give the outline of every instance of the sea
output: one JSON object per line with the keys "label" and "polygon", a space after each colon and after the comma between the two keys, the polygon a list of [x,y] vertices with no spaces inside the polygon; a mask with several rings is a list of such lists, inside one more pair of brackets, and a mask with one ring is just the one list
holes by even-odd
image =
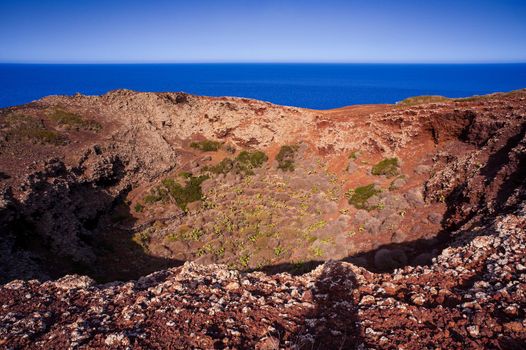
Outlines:
{"label": "sea", "polygon": [[125,88],[138,91],[171,92],[182,91],[198,95],[247,97],[279,104],[317,109],[328,109],[357,104],[394,103],[411,96],[424,95],[441,95],[449,97],[463,97],[526,88],[526,63],[508,64],[247,64],[225,64],[0,64],[0,107],[24,104],[48,95],[71,95],[77,93],[92,95],[103,94],[110,90]]}

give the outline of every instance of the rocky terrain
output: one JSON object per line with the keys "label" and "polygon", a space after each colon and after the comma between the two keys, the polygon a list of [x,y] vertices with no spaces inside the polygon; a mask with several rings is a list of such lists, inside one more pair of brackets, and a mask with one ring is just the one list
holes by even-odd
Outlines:
{"label": "rocky terrain", "polygon": [[323,111],[286,107],[248,99],[199,97],[181,93],[141,93],[121,89],[101,96],[50,96],[29,104],[0,110],[0,283],[0,348],[201,348],[312,349],[331,348],[463,349],[467,348],[522,349],[526,343],[526,90],[460,99],[418,96],[395,105],[366,105]]}

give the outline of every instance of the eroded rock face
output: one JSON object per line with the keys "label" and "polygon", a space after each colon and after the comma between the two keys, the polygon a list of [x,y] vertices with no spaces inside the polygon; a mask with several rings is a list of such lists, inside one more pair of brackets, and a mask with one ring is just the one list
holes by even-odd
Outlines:
{"label": "eroded rock face", "polygon": [[[284,107],[246,99],[207,98],[177,93],[157,94],[118,90],[102,96],[49,97],[35,103],[0,111],[0,280],[7,283],[0,288],[0,347],[75,348],[393,348],[420,349],[439,345],[445,348],[520,348],[526,340],[525,304],[526,92],[496,94],[468,101],[451,101],[413,106],[359,106],[324,112]],[[159,184],[182,191],[183,185],[202,176],[200,200],[191,200],[183,210],[173,196],[161,201],[146,201],[147,195],[160,195]],[[249,172],[231,160],[230,168],[244,171],[209,171],[227,158],[236,159],[243,151],[264,153],[266,159]],[[392,158],[400,159],[395,173],[380,171],[373,175],[370,168]],[[219,140],[225,145],[205,144],[212,151],[199,151],[191,143]],[[288,164],[279,164],[280,146],[289,146]],[[331,259],[349,260],[353,263],[327,261]]]}

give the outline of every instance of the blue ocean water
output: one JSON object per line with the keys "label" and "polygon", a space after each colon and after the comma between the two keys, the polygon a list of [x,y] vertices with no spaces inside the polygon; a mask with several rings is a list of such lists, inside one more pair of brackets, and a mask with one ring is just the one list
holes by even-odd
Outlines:
{"label": "blue ocean water", "polygon": [[393,103],[414,95],[434,94],[452,97],[460,97],[526,88],[526,64],[233,64],[115,64],[79,65],[0,64],[0,107],[22,104],[50,94],[101,94],[113,89],[124,88],[141,91],[183,91],[194,94],[216,96],[238,96],[258,99],[280,104],[319,109],[326,109],[355,104],[380,103]]}

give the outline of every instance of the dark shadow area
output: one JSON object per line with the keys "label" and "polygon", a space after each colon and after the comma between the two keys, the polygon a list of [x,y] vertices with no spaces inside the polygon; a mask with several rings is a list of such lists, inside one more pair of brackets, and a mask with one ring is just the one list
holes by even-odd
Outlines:
{"label": "dark shadow area", "polygon": [[[373,250],[349,256],[340,260],[365,268],[372,272],[382,273],[387,272],[392,272],[398,268],[402,268],[406,266],[426,266],[431,264],[433,258],[439,255],[441,251],[449,246],[450,240],[449,231],[443,230],[436,236],[429,239],[420,239],[408,242],[383,245]],[[287,272],[293,275],[301,275],[314,269],[325,262],[325,260],[311,260],[300,263],[287,263],[268,265],[261,268],[245,270],[251,272],[256,271],[260,271],[271,274]]]}
{"label": "dark shadow area", "polygon": [[[182,265],[184,261],[159,257],[149,254],[146,248],[134,240],[134,235],[141,231],[141,227],[135,227],[136,221],[131,214],[131,207],[124,202],[125,194],[114,199],[111,209],[107,213],[97,220],[94,230],[95,234],[83,237],[83,241],[87,243],[93,250],[96,256],[96,260],[85,273],[99,282],[104,283],[118,280],[122,281],[135,280],[154,272]],[[141,225],[146,228],[150,225]]]}
{"label": "dark shadow area", "polygon": [[360,327],[361,322],[358,316],[358,309],[352,291],[357,288],[358,283],[353,273],[341,265],[328,263],[316,281],[312,296],[313,310],[306,315],[302,329],[293,336],[294,342],[298,349],[353,349],[363,343]]}
{"label": "dark shadow area", "polygon": [[[496,197],[497,203],[497,207],[500,209],[505,209],[504,207],[508,199],[518,188],[523,188],[522,192],[518,194],[518,201],[524,199],[525,191],[524,191],[526,180],[526,153],[522,152],[518,154],[518,158],[513,161],[517,162],[515,171],[510,174],[499,190]],[[510,146],[507,143],[506,147],[511,149],[518,146],[521,141],[526,137],[526,122],[521,126],[521,131],[513,138],[513,142]],[[501,167],[505,166],[507,164],[502,164]]]}
{"label": "dark shadow area", "polygon": [[482,168],[480,172],[486,179],[486,184],[489,184],[495,177],[502,168],[510,163],[510,159],[509,155],[512,150],[513,149],[518,146],[522,139],[524,139],[526,132],[526,123],[523,123],[520,128],[519,132],[513,136],[509,138],[504,146],[494,153],[490,155],[488,159],[487,164]]}
{"label": "dark shadow area", "polygon": [[181,261],[150,256],[144,248],[132,240],[135,221],[124,199],[129,190],[125,188],[115,196],[108,190],[121,180],[124,175],[123,167],[120,161],[115,162],[113,169],[105,176],[100,177],[94,182],[82,182],[72,181],[72,175],[59,160],[48,164],[45,170],[30,176],[29,185],[32,189],[29,196],[22,202],[18,200],[9,192],[3,193],[8,204],[0,213],[0,252],[2,253],[0,271],[0,282],[4,283],[14,279],[56,279],[68,274],[81,274],[90,276],[98,282],[136,279],[155,271],[181,265]]}

